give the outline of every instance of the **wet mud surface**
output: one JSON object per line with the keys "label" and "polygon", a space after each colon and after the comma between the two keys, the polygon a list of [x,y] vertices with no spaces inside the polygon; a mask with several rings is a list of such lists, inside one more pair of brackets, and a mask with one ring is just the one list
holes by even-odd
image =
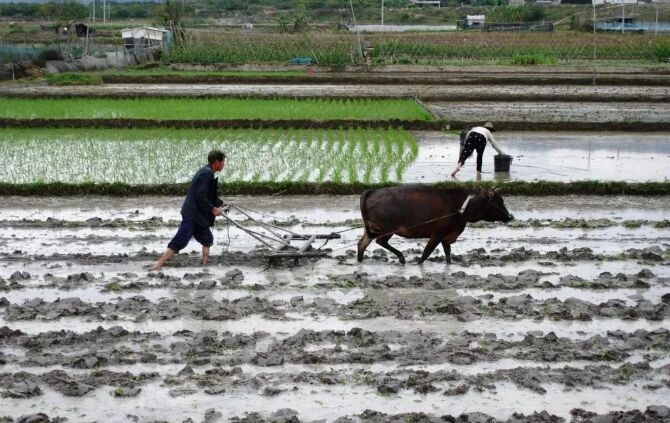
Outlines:
{"label": "wet mud surface", "polygon": [[587,101],[632,101],[656,103],[667,103],[670,96],[670,87],[664,86],[645,87],[637,86],[592,86],[543,84],[518,86],[501,84],[491,85],[489,81],[486,85],[425,85],[397,84],[387,86],[359,84],[230,84],[107,84],[92,86],[71,86],[63,87],[43,85],[0,85],[0,95],[7,96],[106,96],[131,97],[148,96],[189,96],[204,97],[227,96],[258,97],[334,98],[382,98],[415,97],[428,101],[543,101],[551,102],[560,101],[582,102]]}
{"label": "wet mud surface", "polygon": [[[482,180],[517,180],[534,181],[541,180],[564,181],[589,180],[641,182],[666,180],[668,173],[666,169],[670,159],[670,146],[668,146],[666,133],[628,133],[599,131],[595,132],[526,132],[500,131],[495,134],[499,147],[514,158],[509,173],[494,173],[494,156],[497,152],[489,146],[484,151]],[[459,136],[437,132],[416,132],[419,143],[419,152],[416,162],[407,169],[404,180],[427,182],[448,180],[459,156]],[[475,179],[475,154],[468,159],[459,176],[462,180]]]}
{"label": "wet mud surface", "polygon": [[[473,73],[454,73],[440,72],[431,74],[423,73],[405,73],[401,75],[394,73],[372,72],[359,74],[351,73],[324,73],[318,72],[311,75],[293,76],[256,76],[152,75],[102,75],[103,83],[136,84],[140,83],[149,84],[238,84],[242,85],[255,84],[267,84],[271,85],[284,84],[342,84],[379,85],[405,85],[409,84],[420,85],[495,85],[507,84],[514,85],[597,85],[650,86],[670,86],[670,78],[662,75],[608,74],[578,73],[524,73],[518,69],[512,72],[487,72],[485,77]],[[482,71],[478,67],[475,71]]]}
{"label": "wet mud surface", "polygon": [[479,102],[425,102],[429,110],[441,118],[456,121],[480,121],[537,122],[616,122],[620,123],[629,122],[664,122],[670,114],[670,105],[659,103],[654,104],[634,102],[612,102],[608,103],[582,102],[577,106],[572,103],[557,100],[553,102],[508,102],[500,103],[483,101]]}
{"label": "wet mud surface", "polygon": [[198,244],[192,243],[159,273],[146,270],[176,230],[180,198],[146,197],[109,200],[95,197],[51,199],[5,197],[0,208],[0,421],[43,422],[69,421],[268,422],[334,421],[342,422],[566,422],[670,422],[670,231],[668,198],[594,197],[507,198],[506,206],[518,218],[509,224],[481,223],[468,227],[452,249],[453,263],[448,265],[439,250],[422,267],[415,264],[425,242],[395,238],[390,241],[409,259],[402,267],[395,256],[372,244],[362,264],[355,260],[355,244],[361,232],[356,196],[334,197],[234,197],[226,200],[259,211],[256,217],[302,233],[344,232],[325,246],[329,257],[269,264],[253,238],[220,222],[214,227],[215,243],[210,266],[198,266]]}

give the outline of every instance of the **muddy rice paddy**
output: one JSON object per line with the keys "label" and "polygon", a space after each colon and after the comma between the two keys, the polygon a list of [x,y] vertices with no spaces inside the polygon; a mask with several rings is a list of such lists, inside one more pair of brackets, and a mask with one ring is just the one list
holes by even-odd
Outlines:
{"label": "muddy rice paddy", "polygon": [[[514,157],[509,173],[494,173],[493,168],[495,150],[489,146],[484,150],[482,180],[563,181],[593,180],[639,182],[662,181],[667,180],[670,155],[670,147],[667,142],[667,133],[590,132],[524,132],[500,131],[494,135],[504,152]],[[459,152],[459,136],[435,132],[415,132],[419,143],[418,156],[415,162],[404,172],[403,181],[414,182],[431,182],[448,180],[458,158]],[[476,154],[472,154],[459,174],[461,180],[474,180],[476,171]]]}
{"label": "muddy rice paddy", "polygon": [[281,263],[268,269],[255,240],[220,221],[216,224],[212,263],[206,267],[198,265],[198,245],[193,243],[160,273],[147,270],[177,228],[181,198],[3,198],[0,217],[0,415],[40,422],[36,413],[77,421],[194,421],[313,421],[364,422],[409,421],[561,421],[669,421],[670,385],[670,199],[661,198],[605,197],[508,198],[505,203],[517,219],[509,224],[477,224],[468,228],[452,248],[453,264],[447,265],[440,250],[421,266],[415,265],[424,243],[393,238],[391,243],[405,253],[409,263],[402,267],[393,256],[373,244],[360,265],[355,258],[355,244],[361,233],[357,196],[336,197],[239,197],[226,200],[261,213],[255,216],[302,233],[327,233],[351,229],[322,247],[332,254],[328,258]]}

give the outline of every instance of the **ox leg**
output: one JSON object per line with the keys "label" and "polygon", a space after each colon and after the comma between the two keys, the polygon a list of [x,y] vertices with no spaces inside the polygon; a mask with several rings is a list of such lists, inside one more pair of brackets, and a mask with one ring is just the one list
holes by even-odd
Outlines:
{"label": "ox leg", "polygon": [[367,231],[359,241],[358,244],[358,257],[357,255],[358,262],[362,262],[364,257],[364,253],[367,248],[372,241],[368,236]]}
{"label": "ox leg", "polygon": [[428,242],[420,259],[419,260],[418,264],[421,264],[430,256],[437,246],[441,241],[441,236],[440,238],[436,237],[432,237]]}
{"label": "ox leg", "polygon": [[404,265],[406,261],[402,253],[398,250],[388,244],[389,239],[394,235],[392,234],[377,239],[376,242],[381,246],[395,254],[398,258],[400,262],[400,263]]}
{"label": "ox leg", "polygon": [[446,259],[447,264],[451,264],[451,256],[450,258],[451,252],[451,247],[449,242],[443,240],[441,243],[445,253]]}

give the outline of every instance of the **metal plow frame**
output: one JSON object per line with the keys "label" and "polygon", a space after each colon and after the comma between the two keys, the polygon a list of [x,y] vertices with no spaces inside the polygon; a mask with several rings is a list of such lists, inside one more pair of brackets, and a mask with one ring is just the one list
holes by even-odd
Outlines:
{"label": "metal plow frame", "polygon": [[[318,239],[323,240],[338,239],[342,237],[339,233],[321,234],[310,234],[312,235],[299,234],[288,229],[260,221],[252,217],[247,212],[232,204],[230,208],[235,210],[263,228],[265,232],[256,231],[245,227],[231,218],[226,214],[221,215],[233,225],[246,233],[269,248],[271,251],[262,255],[268,259],[287,258],[292,258],[296,259],[303,258],[324,257],[330,255],[327,252],[318,250],[308,251],[314,241]],[[290,241],[304,241],[300,246],[293,246]]]}

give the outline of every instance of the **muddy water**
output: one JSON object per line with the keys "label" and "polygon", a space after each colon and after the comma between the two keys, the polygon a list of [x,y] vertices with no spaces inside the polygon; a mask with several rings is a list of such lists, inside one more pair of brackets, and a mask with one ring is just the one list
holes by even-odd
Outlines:
{"label": "muddy water", "polygon": [[[541,180],[564,181],[587,180],[605,180],[639,182],[667,180],[670,163],[670,147],[667,142],[667,134],[586,133],[500,132],[495,134],[499,146],[506,153],[514,157],[510,173],[494,173],[493,166],[495,151],[490,145],[484,150],[482,180],[522,180],[526,181]],[[419,155],[416,161],[403,176],[406,181],[433,182],[448,179],[459,157],[459,136],[438,133],[420,133]],[[475,180],[475,152],[458,175],[461,180]],[[471,117],[470,121],[477,122],[477,118]],[[482,120],[493,120],[491,116]]]}
{"label": "muddy water", "polygon": [[[342,239],[328,242],[333,257],[265,269],[265,262],[251,252],[258,244],[244,233],[217,223],[211,266],[198,266],[198,246],[194,242],[161,273],[150,273],[145,268],[164,247],[176,228],[180,198],[80,199],[3,198],[0,208],[0,376],[0,415],[18,416],[40,412],[77,421],[128,421],[130,414],[142,421],[201,421],[212,407],[225,419],[255,411],[268,420],[275,411],[290,407],[301,421],[356,416],[358,421],[390,421],[390,415],[374,420],[365,408],[390,414],[422,412],[440,415],[482,412],[499,419],[543,410],[566,419],[575,407],[601,414],[667,404],[670,393],[670,257],[669,200],[665,198],[590,197],[508,198],[505,202],[518,221],[509,225],[480,225],[467,229],[452,249],[455,263],[447,265],[440,250],[421,267],[411,263],[421,252],[424,243],[393,238],[392,242],[411,262],[404,266],[376,245],[371,245],[362,264],[352,254],[361,229],[342,233]],[[298,232],[325,232],[354,228],[358,223],[357,196],[335,197],[235,197],[227,200],[273,216]]]}

